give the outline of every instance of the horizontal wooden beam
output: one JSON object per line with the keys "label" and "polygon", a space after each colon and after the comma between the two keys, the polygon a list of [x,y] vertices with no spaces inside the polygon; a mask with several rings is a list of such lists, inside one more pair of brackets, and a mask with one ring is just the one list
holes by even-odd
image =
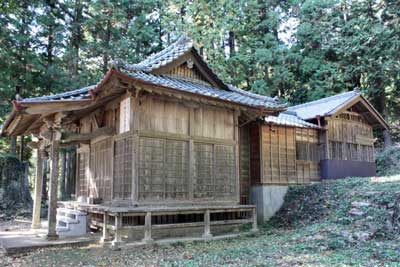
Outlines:
{"label": "horizontal wooden beam", "polygon": [[75,141],[88,141],[101,136],[111,136],[115,134],[115,129],[110,127],[102,127],[90,133],[69,133],[67,132],[62,134],[62,136],[61,140],[66,142]]}
{"label": "horizontal wooden beam", "polygon": [[59,147],[62,148],[68,147],[75,146],[83,144],[90,144],[90,141],[88,140],[83,140],[79,141],[75,141],[65,142],[59,144]]}

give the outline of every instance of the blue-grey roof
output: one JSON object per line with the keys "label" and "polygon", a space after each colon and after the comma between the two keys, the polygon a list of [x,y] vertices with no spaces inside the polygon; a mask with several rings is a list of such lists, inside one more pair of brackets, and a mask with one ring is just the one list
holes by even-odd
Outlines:
{"label": "blue-grey roof", "polygon": [[281,104],[275,99],[250,93],[246,91],[230,86],[231,90],[233,87],[234,89],[229,91],[220,89],[195,82],[165,75],[156,75],[138,71],[124,72],[124,73],[136,79],[156,85],[175,89],[183,92],[192,93],[204,96],[231,102],[255,107],[278,108],[285,108],[286,104]]}
{"label": "blue-grey roof", "polygon": [[277,116],[268,116],[265,118],[265,122],[280,125],[297,127],[306,128],[320,128],[319,126],[308,122],[303,120],[297,116],[295,112],[287,111],[281,113]]}
{"label": "blue-grey roof", "polygon": [[[217,82],[220,87],[213,87],[201,81],[191,80],[180,77],[152,73],[152,71],[170,63],[189,51],[194,51],[197,57],[198,55],[193,45],[193,41],[186,37],[181,37],[179,40],[160,52],[151,56],[137,64],[126,64],[122,62],[115,62],[115,67],[118,71],[138,80],[149,83],[155,86],[159,86],[166,87],[188,93],[191,93],[213,98],[217,100],[221,100],[243,105],[259,108],[280,109],[284,109],[287,105],[279,103],[277,98],[272,98],[267,96],[263,96],[240,89],[222,82],[211,69],[207,68]],[[97,86],[90,86],[83,88],[63,93],[47,96],[24,99],[23,102],[64,100],[80,100],[89,98],[89,90]]]}
{"label": "blue-grey roof", "polygon": [[21,101],[26,102],[49,101],[62,100],[79,100],[88,99],[90,98],[89,91],[90,89],[94,89],[97,85],[93,85],[85,87],[78,89],[69,91],[62,93],[56,94],[37,97],[27,98],[25,98]]}
{"label": "blue-grey roof", "polygon": [[318,116],[322,116],[320,117],[331,115],[333,114],[347,103],[360,95],[360,92],[357,90],[355,90],[324,98],[314,101],[294,106],[289,107],[288,110],[296,112],[297,116],[304,120],[312,119]]}
{"label": "blue-grey roof", "polygon": [[149,72],[155,69],[157,69],[171,62],[184,54],[189,51],[194,47],[193,41],[185,36],[183,36],[174,43],[169,46],[163,50],[150,56],[141,62],[136,64],[125,64],[127,63],[122,64],[122,67],[130,71],[140,71]]}

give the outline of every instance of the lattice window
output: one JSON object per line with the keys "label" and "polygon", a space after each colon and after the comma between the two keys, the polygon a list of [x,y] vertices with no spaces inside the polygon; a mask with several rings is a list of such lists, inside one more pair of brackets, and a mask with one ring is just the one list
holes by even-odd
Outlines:
{"label": "lattice window", "polygon": [[188,142],[182,141],[166,140],[165,143],[165,199],[187,199],[189,191],[189,161]]}
{"label": "lattice window", "polygon": [[132,137],[127,137],[127,138],[115,141],[114,148],[114,181],[113,188],[114,198],[125,199],[130,199],[132,191],[132,157],[133,153],[132,144]]}
{"label": "lattice window", "polygon": [[214,193],[213,182],[213,178],[214,174],[213,171],[213,163],[214,159],[213,152],[213,145],[209,144],[195,143],[194,146],[194,167],[193,186],[194,190],[193,194],[195,198],[207,198],[212,197]]}
{"label": "lattice window", "polygon": [[81,152],[79,153],[78,154],[78,186],[79,184],[78,191],[78,195],[81,196],[88,196],[88,176],[87,169],[89,166],[89,153],[87,152]]}
{"label": "lattice window", "polygon": [[138,167],[139,174],[139,199],[149,199],[156,200],[164,198],[164,178],[163,180],[164,172],[164,140],[160,139],[148,138],[140,138],[139,147],[139,169]]}
{"label": "lattice window", "polygon": [[90,166],[92,177],[91,189],[93,197],[100,198],[104,200],[111,200],[111,181],[112,177],[111,168],[112,159],[111,161],[112,153],[111,149],[112,145],[112,139],[106,139],[96,143],[91,146],[91,162]]}
{"label": "lattice window", "polygon": [[235,192],[236,192],[235,165],[234,147],[230,146],[216,145],[215,148],[215,176],[214,185],[213,189],[215,190],[215,197],[227,197],[234,196]]}

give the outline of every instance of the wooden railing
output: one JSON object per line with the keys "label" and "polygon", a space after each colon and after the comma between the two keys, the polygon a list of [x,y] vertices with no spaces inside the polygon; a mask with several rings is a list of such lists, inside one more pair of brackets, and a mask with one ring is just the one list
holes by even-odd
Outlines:
{"label": "wooden railing", "polygon": [[[206,239],[212,237],[211,226],[230,225],[251,224],[251,231],[254,232],[258,231],[256,209],[254,205],[238,205],[236,206],[204,206],[182,207],[147,207],[130,209],[128,208],[114,208],[110,207],[103,209],[90,209],[88,212],[103,216],[102,220],[91,220],[95,224],[102,227],[103,231],[102,241],[110,240],[110,230],[114,230],[114,238],[111,244],[116,245],[122,242],[122,230],[127,229],[144,231],[144,237],[141,242],[148,243],[153,242],[152,230],[192,227],[203,227],[203,232],[202,237]],[[160,223],[153,223],[153,218],[159,216],[169,216],[173,215],[203,215],[203,220],[192,222],[178,222],[170,223],[166,222]],[[224,213],[247,214],[247,216],[237,216],[240,218],[227,218],[212,220],[212,214]],[[137,218],[144,218],[144,223],[132,224],[124,224],[123,219],[128,217]]]}

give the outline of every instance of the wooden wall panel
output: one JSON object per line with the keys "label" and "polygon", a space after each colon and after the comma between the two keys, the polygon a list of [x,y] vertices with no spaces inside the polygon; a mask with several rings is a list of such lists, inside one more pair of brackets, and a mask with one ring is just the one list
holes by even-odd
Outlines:
{"label": "wooden wall panel", "polygon": [[[374,162],[374,143],[372,126],[367,123],[366,122],[361,115],[354,112],[347,112],[347,111],[328,119],[327,121],[329,149],[329,159],[361,161]],[[367,148],[362,147],[367,145]]]}
{"label": "wooden wall panel", "polygon": [[193,135],[199,137],[212,138],[232,140],[234,139],[234,111],[216,108],[202,107],[194,109],[194,130]]}
{"label": "wooden wall panel", "polygon": [[108,138],[91,144],[90,159],[90,196],[94,198],[99,198],[106,201],[111,199],[111,192],[112,170],[112,158],[113,154],[111,149],[112,149],[112,138]]}
{"label": "wooden wall panel", "polygon": [[181,77],[183,77],[190,80],[195,80],[205,82],[208,84],[209,84],[206,78],[204,78],[202,74],[198,71],[195,65],[193,65],[190,69],[186,63],[183,64],[176,67],[167,73],[170,75]]}
{"label": "wooden wall panel", "polygon": [[189,108],[186,107],[181,103],[169,101],[160,98],[152,97],[148,97],[142,101],[140,108],[139,123],[141,130],[153,131],[189,135]]}
{"label": "wooden wall panel", "polygon": [[308,183],[313,179],[319,179],[319,158],[314,161],[308,160],[303,161],[296,158],[302,155],[308,159],[310,153],[317,158],[314,146],[310,150],[308,143],[312,140],[317,146],[318,138],[318,134],[317,130],[271,125],[262,125],[261,135],[262,143],[262,157],[263,166],[261,184],[281,184]]}
{"label": "wooden wall panel", "polygon": [[252,185],[256,185],[261,183],[261,153],[260,148],[261,144],[260,142],[261,138],[260,135],[261,127],[259,124],[255,123],[251,123],[249,127],[250,139],[250,173],[251,183]]}
{"label": "wooden wall panel", "polygon": [[239,168],[240,190],[240,204],[250,204],[250,130],[248,126],[240,127],[240,134],[239,132],[240,137],[239,152]]}

